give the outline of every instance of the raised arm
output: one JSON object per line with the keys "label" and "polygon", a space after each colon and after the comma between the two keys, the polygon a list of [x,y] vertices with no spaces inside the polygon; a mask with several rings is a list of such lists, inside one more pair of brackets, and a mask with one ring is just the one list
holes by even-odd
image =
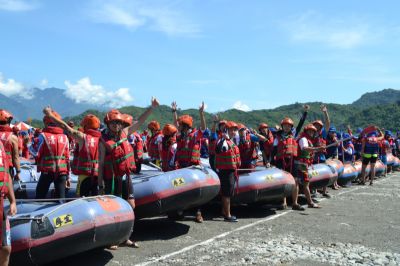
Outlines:
{"label": "raised arm", "polygon": [[173,114],[174,124],[177,128],[179,126],[178,123],[177,107],[176,101],[174,101],[171,104],[172,112]]}
{"label": "raised arm", "polygon": [[153,97],[152,96],[151,104],[149,108],[141,115],[139,117],[137,122],[132,124],[132,125],[124,129],[125,132],[126,130],[127,135],[131,135],[132,134],[140,128],[140,127],[146,120],[152,112],[154,108],[158,107],[159,105],[159,103],[157,99]]}
{"label": "raised arm", "polygon": [[327,105],[322,104],[321,107],[321,111],[323,112],[324,116],[324,123],[326,132],[328,132],[331,124],[329,116],[327,107],[325,106]]}
{"label": "raised arm", "polygon": [[45,115],[51,118],[54,123],[55,123],[65,130],[67,131],[67,133],[73,137],[78,140],[83,140],[84,136],[85,135],[81,132],[70,127],[66,122],[61,119],[57,117],[53,114],[53,110],[49,107],[45,107],[43,110],[44,115]]}
{"label": "raised arm", "polygon": [[200,119],[201,121],[201,125],[200,127],[203,132],[207,127],[206,128],[206,123],[204,114],[204,110],[205,106],[204,101],[203,101],[199,108]]}
{"label": "raised arm", "polygon": [[303,126],[308,114],[308,112],[310,108],[310,106],[308,105],[303,105],[303,109],[304,109],[302,116],[296,128],[295,139],[299,133],[300,131],[301,133],[302,126]]}

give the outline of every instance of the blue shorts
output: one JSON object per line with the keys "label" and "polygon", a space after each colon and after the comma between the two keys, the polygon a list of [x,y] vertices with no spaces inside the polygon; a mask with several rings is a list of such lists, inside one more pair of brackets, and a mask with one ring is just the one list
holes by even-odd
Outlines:
{"label": "blue shorts", "polygon": [[11,234],[10,225],[8,217],[7,218],[5,211],[3,214],[2,233],[2,246],[11,246]]}
{"label": "blue shorts", "polygon": [[380,158],[384,165],[387,165],[387,155],[381,155],[380,157],[382,158]]}

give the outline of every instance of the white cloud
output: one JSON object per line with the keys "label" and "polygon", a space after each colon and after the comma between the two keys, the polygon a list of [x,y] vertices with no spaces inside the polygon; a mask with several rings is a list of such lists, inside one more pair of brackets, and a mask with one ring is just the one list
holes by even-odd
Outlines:
{"label": "white cloud", "polygon": [[24,85],[18,82],[13,79],[9,79],[5,80],[1,72],[0,74],[0,93],[8,97],[13,96],[20,96],[27,99],[31,99],[33,97],[32,92],[32,90],[24,87]]}
{"label": "white cloud", "polygon": [[0,0],[0,10],[10,11],[14,12],[18,12],[29,11],[34,9],[38,7],[37,6],[36,3],[32,1],[16,0]]}
{"label": "white cloud", "polygon": [[100,85],[95,85],[91,83],[89,77],[85,77],[79,80],[78,80],[76,84],[72,84],[69,80],[64,82],[67,88],[65,92],[66,96],[74,100],[78,103],[88,103],[98,105],[104,105],[109,107],[113,107],[117,108],[128,104],[133,101],[133,97],[130,94],[128,88],[120,88],[115,91],[109,91]]}
{"label": "white cloud", "polygon": [[289,22],[284,22],[284,26],[287,30],[292,40],[296,42],[307,42],[321,44],[329,47],[343,49],[349,49],[361,46],[377,40],[381,32],[376,29],[372,30],[368,23],[362,19],[358,18],[351,18],[329,19],[314,11],[309,11],[302,15],[289,20]]}
{"label": "white cloud", "polygon": [[46,79],[42,79],[40,83],[40,86],[43,87],[47,87],[48,85],[48,80]]}
{"label": "white cloud", "polygon": [[91,11],[89,15],[93,20],[94,22],[101,23],[106,23],[120,25],[124,26],[131,29],[134,29],[144,24],[144,20],[131,13],[124,9],[114,5],[109,4],[105,4]]}
{"label": "white cloud", "polygon": [[239,100],[240,101],[237,101],[233,104],[233,108],[239,110],[246,112],[251,111],[251,108],[247,105],[243,103]]}
{"label": "white cloud", "polygon": [[87,14],[92,21],[96,23],[105,23],[124,26],[129,29],[136,29],[141,28],[148,30],[158,31],[170,36],[180,36],[195,37],[199,36],[201,31],[199,25],[193,23],[177,10],[172,10],[171,7],[153,6],[146,2],[120,0],[113,3],[112,4],[103,0],[97,0],[89,7]]}

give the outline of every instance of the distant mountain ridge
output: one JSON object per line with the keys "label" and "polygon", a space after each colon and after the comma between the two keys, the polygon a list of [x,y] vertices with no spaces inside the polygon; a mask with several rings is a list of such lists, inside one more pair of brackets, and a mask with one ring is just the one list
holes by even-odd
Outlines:
{"label": "distant mountain ridge", "polygon": [[[339,128],[344,128],[348,124],[357,127],[362,127],[368,124],[373,123],[385,128],[396,130],[400,128],[400,90],[390,89],[385,89],[380,91],[364,94],[356,101],[351,104],[327,104],[332,124]],[[0,107],[9,110],[13,113],[17,120],[25,120],[29,117],[38,119],[33,126],[42,126],[40,121],[42,117],[42,107],[49,105],[59,112],[64,118],[72,120],[78,124],[85,114],[92,113],[103,119],[106,108],[103,106],[99,106],[77,103],[65,96],[64,90],[53,88],[49,88],[44,90],[34,89],[34,98],[29,100],[20,97],[16,98],[9,98],[0,94]],[[279,124],[282,118],[286,116],[291,116],[296,123],[300,117],[302,112],[303,103],[295,103],[266,110],[255,110],[248,112],[232,109],[227,110],[219,113],[220,118],[245,123],[247,126],[256,128],[260,122],[265,122],[272,126]],[[162,105],[154,111],[148,120],[157,120],[162,125],[173,122],[170,106]],[[323,118],[320,109],[321,102],[306,103],[311,106],[307,121]],[[118,109],[122,112],[130,114],[137,118],[146,108],[132,106],[128,106]],[[179,114],[189,114],[193,116],[196,125],[200,124],[198,110],[194,109],[188,109],[186,110],[179,110]],[[211,127],[212,119],[212,114],[206,112],[206,119],[209,127]]]}
{"label": "distant mountain ridge", "polygon": [[1,94],[0,95],[0,108],[6,109],[13,113],[15,120],[27,120],[28,118],[37,119],[41,119],[43,115],[42,112],[42,107],[50,105],[63,116],[78,115],[86,110],[96,108],[104,111],[104,107],[83,103],[77,103],[73,100],[69,98],[64,94],[64,90],[56,88],[49,88],[43,89],[33,88],[33,99],[27,99],[21,96],[11,97],[7,97]]}

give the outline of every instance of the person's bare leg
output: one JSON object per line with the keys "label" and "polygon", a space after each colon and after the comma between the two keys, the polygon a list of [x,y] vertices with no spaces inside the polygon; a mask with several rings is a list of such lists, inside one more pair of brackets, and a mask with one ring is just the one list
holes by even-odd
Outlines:
{"label": "person's bare leg", "polygon": [[361,177],[361,184],[365,184],[366,174],[366,169],[367,165],[362,164]]}
{"label": "person's bare leg", "polygon": [[222,211],[224,216],[227,217],[231,217],[230,208],[230,197],[226,197],[222,196]]}
{"label": "person's bare leg", "polygon": [[9,258],[11,253],[11,246],[4,246],[0,248],[0,266],[8,266],[9,262]]}
{"label": "person's bare leg", "polygon": [[370,179],[371,177],[370,181],[370,185],[372,185],[375,177],[375,163],[372,164],[371,162],[370,167]]}

